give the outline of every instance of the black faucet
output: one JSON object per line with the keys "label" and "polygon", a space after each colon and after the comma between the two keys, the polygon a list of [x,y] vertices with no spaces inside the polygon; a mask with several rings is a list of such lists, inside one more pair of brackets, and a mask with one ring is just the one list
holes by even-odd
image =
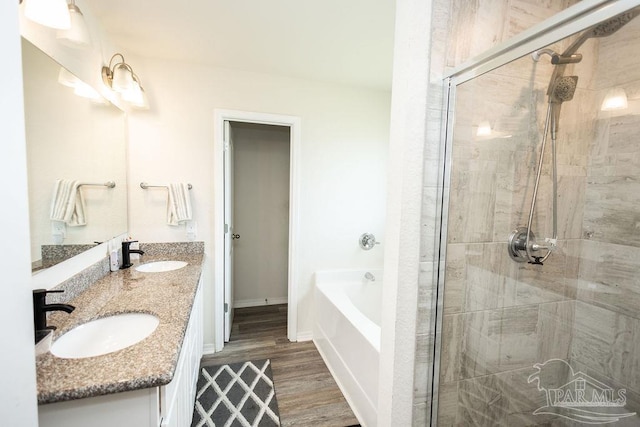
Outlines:
{"label": "black faucet", "polygon": [[57,329],[55,326],[47,326],[46,312],[53,311],[64,311],[70,314],[75,308],[74,306],[67,304],[46,304],[45,298],[48,293],[61,293],[65,291],[61,290],[53,290],[37,289],[33,291],[33,302],[34,324],[34,330],[37,331]]}
{"label": "black faucet", "polygon": [[123,262],[120,268],[124,269],[128,268],[132,266],[130,259],[130,253],[134,253],[142,255],[145,253],[141,250],[137,249],[130,249],[130,244],[138,241],[122,241],[122,258]]}

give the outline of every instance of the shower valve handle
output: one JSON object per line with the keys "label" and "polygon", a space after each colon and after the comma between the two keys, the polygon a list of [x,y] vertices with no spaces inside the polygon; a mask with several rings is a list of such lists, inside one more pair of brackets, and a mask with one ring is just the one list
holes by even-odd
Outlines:
{"label": "shower valve handle", "polygon": [[532,244],[531,248],[534,251],[542,250],[553,251],[557,248],[557,239],[547,238],[545,238],[545,242],[549,244],[547,245]]}

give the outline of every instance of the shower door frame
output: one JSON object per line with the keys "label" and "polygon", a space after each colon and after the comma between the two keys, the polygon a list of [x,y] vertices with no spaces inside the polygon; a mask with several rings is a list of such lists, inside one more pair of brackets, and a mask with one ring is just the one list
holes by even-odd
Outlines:
{"label": "shower door frame", "polygon": [[[449,205],[452,163],[453,132],[455,120],[455,98],[457,86],[511,62],[532,52],[584,30],[600,22],[611,18],[630,9],[640,6],[640,0],[585,0],[524,31],[511,39],[492,48],[444,74],[443,81],[445,95],[443,105],[443,124],[442,147],[440,187],[437,199],[439,203],[436,228],[439,232],[437,268],[435,270],[435,298],[432,305],[435,314],[432,327],[435,333],[433,343],[433,363],[430,384],[431,395],[429,420],[431,426],[437,426],[440,364],[442,337],[442,311],[444,307],[444,295]],[[505,242],[509,230],[505,230]]]}

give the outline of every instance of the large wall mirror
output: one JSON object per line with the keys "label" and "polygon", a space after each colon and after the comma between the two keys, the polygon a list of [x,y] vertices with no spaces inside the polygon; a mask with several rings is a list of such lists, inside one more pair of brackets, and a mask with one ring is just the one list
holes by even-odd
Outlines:
{"label": "large wall mirror", "polygon": [[[22,45],[28,173],[32,270],[37,271],[51,266],[127,231],[127,223],[125,113],[113,105],[101,99],[90,99],[82,90],[92,90],[78,81],[50,57],[23,38]],[[59,208],[65,199],[64,190],[74,190],[72,198],[78,203],[77,194],[83,199],[82,207],[77,213],[80,220],[62,221],[52,219],[52,203]],[[114,183],[113,188],[106,183]],[[70,82],[76,85],[70,88]]]}

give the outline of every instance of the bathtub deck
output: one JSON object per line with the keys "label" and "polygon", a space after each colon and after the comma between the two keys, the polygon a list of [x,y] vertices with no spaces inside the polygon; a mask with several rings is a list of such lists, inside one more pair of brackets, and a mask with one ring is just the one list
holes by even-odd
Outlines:
{"label": "bathtub deck", "polygon": [[324,363],[313,342],[292,343],[286,338],[287,305],[276,305],[236,309],[230,342],[226,344],[222,352],[203,357],[201,365],[205,366],[268,358],[272,360],[272,368],[282,426],[315,426],[340,427],[357,425],[358,422]]}

